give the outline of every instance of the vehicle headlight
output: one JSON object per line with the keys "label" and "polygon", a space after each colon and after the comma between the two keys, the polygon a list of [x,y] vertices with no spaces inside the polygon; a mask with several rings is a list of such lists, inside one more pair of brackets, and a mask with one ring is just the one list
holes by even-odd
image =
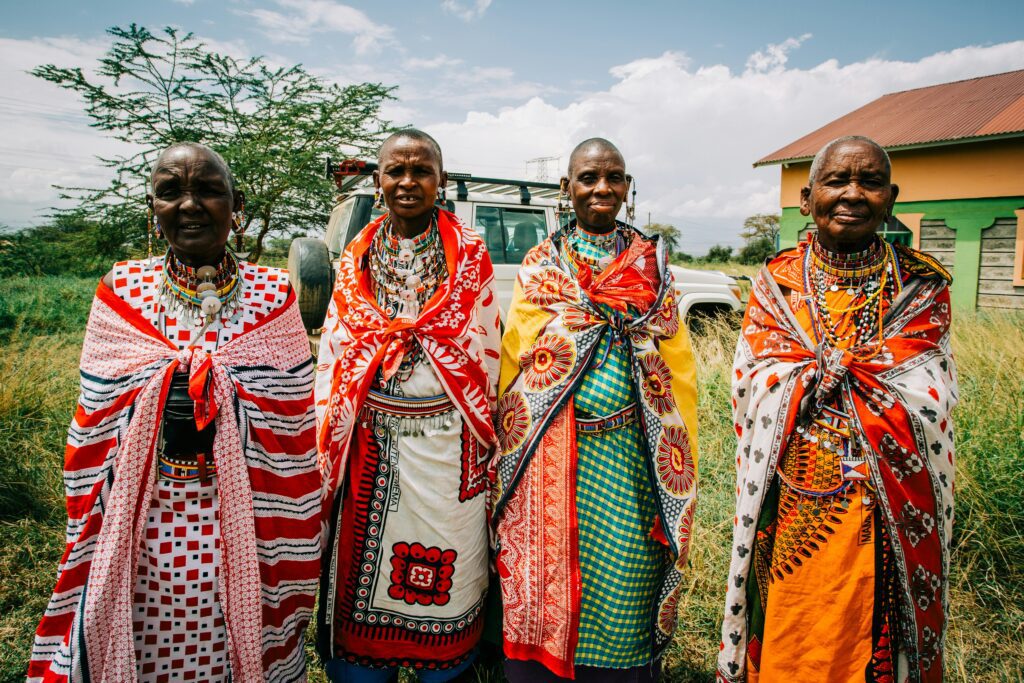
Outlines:
{"label": "vehicle headlight", "polygon": [[730,291],[738,300],[742,301],[742,292],[741,287],[737,284],[732,284],[728,286]]}

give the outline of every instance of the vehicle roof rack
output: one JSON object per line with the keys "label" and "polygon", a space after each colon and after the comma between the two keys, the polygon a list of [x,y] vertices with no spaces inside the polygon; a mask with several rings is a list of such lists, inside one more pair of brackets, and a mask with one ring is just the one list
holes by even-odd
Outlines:
{"label": "vehicle roof rack", "polygon": [[[467,199],[470,192],[513,196],[518,194],[522,204],[529,204],[533,197],[553,199],[558,197],[559,185],[555,183],[537,181],[494,178],[475,176],[469,173],[449,172],[447,190],[455,192],[458,200],[463,201]],[[377,169],[377,162],[349,159],[335,163],[328,157],[326,164],[326,177],[332,178],[341,192],[347,192],[360,183]]]}

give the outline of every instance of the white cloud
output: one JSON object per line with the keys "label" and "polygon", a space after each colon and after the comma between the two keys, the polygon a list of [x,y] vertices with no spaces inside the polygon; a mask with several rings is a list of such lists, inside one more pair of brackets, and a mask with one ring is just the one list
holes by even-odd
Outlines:
{"label": "white cloud", "polygon": [[482,17],[492,3],[492,0],[474,0],[467,5],[457,0],[441,0],[441,6],[444,11],[456,16],[464,21],[468,22]]}
{"label": "white cloud", "polygon": [[748,58],[746,65],[748,71],[759,73],[784,69],[788,59],[788,53],[793,50],[812,37],[811,33],[806,33],[798,38],[791,37],[779,44],[770,44],[762,51],[757,51]]}
{"label": "white cloud", "polygon": [[741,73],[722,65],[696,66],[684,55],[670,51],[658,57],[641,59],[610,69],[616,82],[606,90],[588,93],[565,106],[554,106],[540,97],[496,111],[472,111],[459,120],[425,126],[442,143],[447,164],[454,170],[482,173],[525,173],[526,159],[559,155],[565,160],[574,143],[594,135],[607,137],[620,146],[638,183],[638,216],[682,226],[686,248],[702,253],[713,243],[739,243],[738,230],[744,217],[756,212],[778,210],[778,168],[752,169],[755,160],[885,93],[1024,68],[1024,41],[981,47],[965,47],[906,62],[874,58],[846,65],[830,60],[808,69],[787,68],[787,54],[809,37],[803,35],[753,53]]}
{"label": "white cloud", "polygon": [[449,57],[443,54],[440,54],[432,58],[410,58],[404,61],[403,68],[411,70],[429,70],[438,69],[444,67],[454,67],[462,64],[463,60]]}
{"label": "white cloud", "polygon": [[393,43],[393,29],[389,26],[372,21],[365,13],[353,7],[330,0],[274,0],[283,11],[256,9],[239,12],[255,19],[269,40],[279,43],[309,44],[311,33],[340,33],[353,36],[353,47],[358,55],[376,54],[383,46]]}
{"label": "white cloud", "polygon": [[559,92],[556,87],[518,78],[514,70],[503,67],[468,66],[463,60],[441,54],[431,58],[407,58],[398,66],[388,68],[386,64],[376,65],[355,62],[336,67],[310,69],[320,78],[343,85],[372,81],[398,86],[397,94],[403,106],[418,114],[419,122],[443,120],[457,112],[459,116],[473,109],[488,109],[523,102],[533,97]]}
{"label": "white cloud", "polygon": [[68,66],[94,64],[107,48],[107,41],[88,41],[69,38],[49,38],[30,40],[0,39],[0,130],[4,130],[0,153],[0,224],[19,226],[40,222],[53,206],[65,205],[52,185],[99,187],[105,185],[110,174],[93,155],[113,156],[128,149],[124,144],[104,138],[89,126],[77,96],[26,73],[37,66],[49,63]]}
{"label": "white cloud", "polygon": [[189,6],[193,5],[196,1],[197,0],[173,0],[173,2]]}

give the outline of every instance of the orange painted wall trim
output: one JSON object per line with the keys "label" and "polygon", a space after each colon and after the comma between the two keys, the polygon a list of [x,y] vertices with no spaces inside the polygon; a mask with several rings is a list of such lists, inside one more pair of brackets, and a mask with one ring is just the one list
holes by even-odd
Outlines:
{"label": "orange painted wall trim", "polygon": [[[893,166],[893,181],[900,186],[899,202],[1019,196],[1024,195],[1024,138],[1013,138],[993,141],[897,151],[890,153]],[[809,161],[783,166],[781,170],[780,197],[782,207],[799,207],[799,190],[806,185],[810,165]]]}
{"label": "orange painted wall trim", "polygon": [[1013,274],[1013,286],[1024,286],[1024,209],[1017,209],[1015,213],[1017,220],[1014,267]]}
{"label": "orange painted wall trim", "polygon": [[921,237],[920,233],[921,229],[921,222],[925,214],[923,213],[898,213],[894,216],[902,222],[912,234],[912,242],[911,246],[915,249],[920,249]]}

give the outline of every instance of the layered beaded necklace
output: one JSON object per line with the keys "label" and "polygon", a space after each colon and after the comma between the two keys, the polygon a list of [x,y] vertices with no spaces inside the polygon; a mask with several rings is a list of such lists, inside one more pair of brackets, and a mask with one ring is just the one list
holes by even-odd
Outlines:
{"label": "layered beaded necklace", "polygon": [[[605,233],[593,233],[574,223],[570,229],[570,237],[574,232],[578,237],[580,244],[570,238],[566,241],[570,254],[577,263],[584,263],[599,272],[608,267],[621,252],[625,250],[628,243],[626,236],[618,226]],[[603,256],[595,257],[593,253],[603,253]]]}
{"label": "layered beaded necklace", "polygon": [[447,266],[435,216],[425,232],[412,238],[404,238],[397,235],[389,216],[376,233],[369,254],[369,264],[378,303],[390,319],[401,317],[412,319],[418,318],[422,307],[447,275]]}
{"label": "layered beaded necklace", "polygon": [[[808,293],[815,333],[819,341],[835,348],[857,347],[871,343],[870,351],[854,356],[859,360],[869,360],[881,351],[884,338],[883,333],[884,300],[892,301],[902,288],[898,260],[891,245],[877,238],[869,248],[861,252],[850,254],[835,254],[823,248],[815,235],[806,251],[804,265],[804,290]],[[828,303],[828,292],[837,292],[843,289],[852,300],[847,306],[833,306]],[[849,331],[843,334],[839,331],[844,325],[844,315],[854,313],[854,319]]]}
{"label": "layered beaded necklace", "polygon": [[217,266],[190,267],[180,262],[171,250],[165,257],[159,296],[158,300],[164,310],[189,326],[198,327],[211,324],[215,317],[230,318],[238,309],[241,291],[238,262],[228,250]]}

